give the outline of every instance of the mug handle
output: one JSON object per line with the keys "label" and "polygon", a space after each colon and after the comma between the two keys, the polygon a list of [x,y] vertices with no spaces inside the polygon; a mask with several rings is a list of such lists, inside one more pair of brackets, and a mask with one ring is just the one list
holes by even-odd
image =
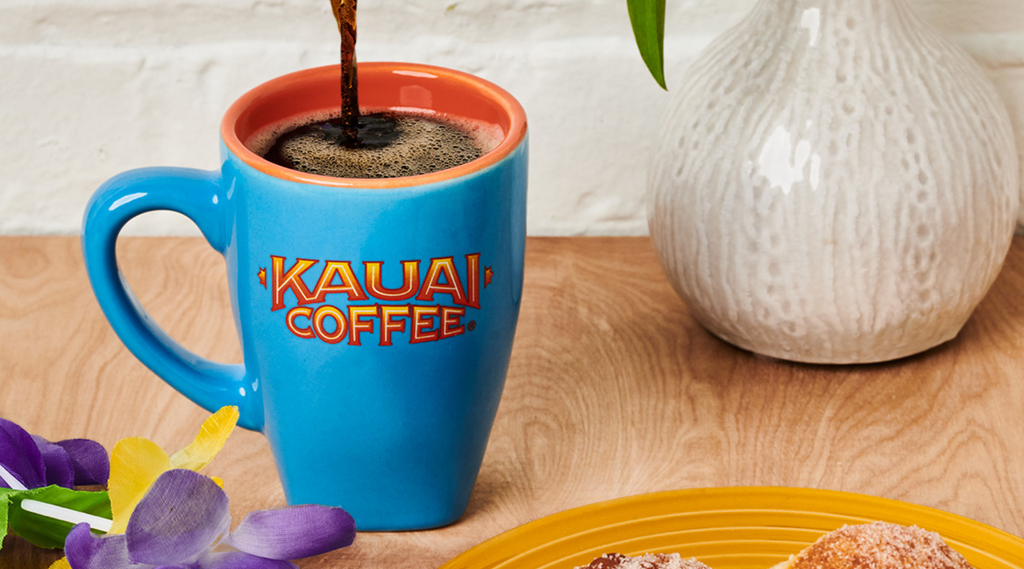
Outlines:
{"label": "mug handle", "polygon": [[147,367],[171,386],[211,413],[226,405],[238,406],[240,414],[238,425],[258,432],[263,426],[262,403],[246,374],[244,365],[217,363],[199,356],[183,347],[159,327],[141,305],[126,283],[117,263],[115,246],[120,229],[133,217],[153,210],[168,210],[184,214],[197,225],[210,245],[223,256],[230,238],[228,201],[220,189],[220,172],[181,168],[159,167],[132,170],[111,178],[94,193],[87,207],[83,222],[82,243],[87,272],[96,297],[108,321],[125,346]]}

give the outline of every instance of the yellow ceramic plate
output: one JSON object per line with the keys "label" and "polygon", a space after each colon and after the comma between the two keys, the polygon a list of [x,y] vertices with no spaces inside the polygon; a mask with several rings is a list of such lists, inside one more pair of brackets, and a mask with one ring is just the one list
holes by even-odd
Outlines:
{"label": "yellow ceramic plate", "polygon": [[915,525],[938,533],[978,569],[1024,569],[1024,540],[981,523],[942,511],[888,499],[849,493],[807,489],[759,487],[737,487],[673,491],[629,497],[582,507],[543,518],[501,534],[467,551],[444,565],[441,569],[574,569],[609,551],[633,556],[651,552],[679,552],[684,558],[695,557],[714,569],[766,569],[809,545],[821,535],[845,525],[881,520],[906,525]]}

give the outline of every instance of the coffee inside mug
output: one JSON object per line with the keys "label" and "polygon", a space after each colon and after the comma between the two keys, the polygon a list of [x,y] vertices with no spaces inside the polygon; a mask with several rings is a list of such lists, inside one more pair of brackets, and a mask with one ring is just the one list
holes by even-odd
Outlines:
{"label": "coffee inside mug", "polygon": [[526,135],[526,123],[524,110],[506,91],[482,79],[457,71],[416,64],[375,62],[360,64],[360,104],[363,109],[438,118],[449,123],[470,125],[484,142],[484,152],[481,157],[454,167],[423,175],[381,179],[336,178],[292,170],[264,159],[252,149],[254,138],[279,126],[331,117],[340,111],[340,69],[335,65],[301,71],[274,79],[246,93],[231,106],[222,121],[221,135],[229,150],[247,164],[264,173],[278,178],[326,186],[378,189],[415,186],[456,178],[493,165],[513,151]]}

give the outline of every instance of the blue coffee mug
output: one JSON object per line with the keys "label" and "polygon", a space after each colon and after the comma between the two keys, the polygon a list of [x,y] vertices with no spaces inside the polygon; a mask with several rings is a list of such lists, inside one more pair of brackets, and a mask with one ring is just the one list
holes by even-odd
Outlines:
{"label": "blue coffee mug", "polygon": [[[246,146],[254,136],[301,116],[317,116],[340,107],[338,67],[315,68],[280,77],[253,89],[232,105],[222,123],[220,171],[149,167],[120,174],[99,188],[86,209],[82,240],[88,274],[101,308],[125,346],[160,378],[210,412],[229,404],[240,408],[240,426],[263,432],[270,444],[288,502],[341,506],[352,514],[361,530],[405,530],[438,527],[454,522],[465,510],[479,470],[508,369],[522,293],[527,176],[527,136],[524,110],[507,92],[486,81],[454,70],[404,63],[360,64],[360,102],[366,107],[458,119],[498,130],[497,146],[473,162],[431,174],[389,179],[341,179],[297,172],[263,160]],[[152,210],[172,210],[190,217],[226,262],[232,304],[245,364],[229,365],[209,361],[183,348],[155,324],[123,281],[114,253],[119,230],[133,217]]]}

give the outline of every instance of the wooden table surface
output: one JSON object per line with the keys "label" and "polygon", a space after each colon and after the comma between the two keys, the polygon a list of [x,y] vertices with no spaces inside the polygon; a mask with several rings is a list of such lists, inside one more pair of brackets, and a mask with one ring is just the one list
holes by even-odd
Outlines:
{"label": "wooden table surface", "polygon": [[[696,324],[660,270],[649,241],[644,238],[530,238],[527,249],[525,296],[507,383],[481,471],[467,513],[452,526],[434,531],[360,534],[352,547],[298,563],[303,568],[433,568],[491,536],[558,511],[608,499],[655,491],[711,486],[768,485],[836,489],[887,497],[944,509],[1024,536],[1024,246],[1018,237],[998,282],[957,339],[930,352],[895,363],[853,367],[799,365],[756,357],[717,340]],[[125,349],[104,320],[86,279],[77,237],[0,237],[0,415],[52,440],[82,436],[96,439],[109,449],[123,436],[145,436],[172,452],[189,442],[206,414],[156,378]],[[118,251],[127,279],[156,320],[187,347],[220,361],[241,361],[230,310],[223,261],[200,239],[178,238],[122,238]],[[223,477],[236,523],[247,511],[285,504],[267,444],[260,434],[238,430],[205,473]],[[1,568],[45,567],[55,556],[8,536],[0,556]]]}

